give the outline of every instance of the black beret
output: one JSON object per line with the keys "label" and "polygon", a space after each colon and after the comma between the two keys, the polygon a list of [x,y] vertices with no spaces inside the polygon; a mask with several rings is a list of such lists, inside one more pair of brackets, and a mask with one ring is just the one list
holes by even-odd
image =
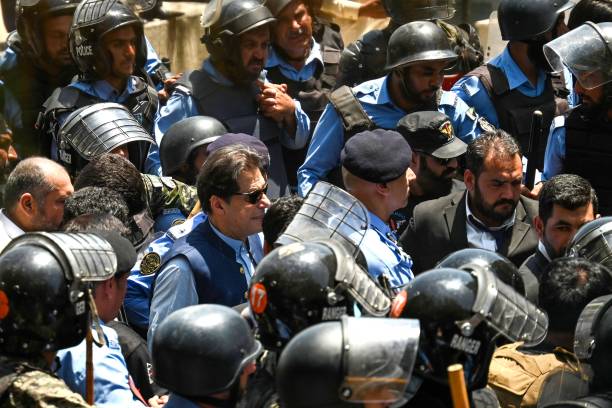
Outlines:
{"label": "black beret", "polygon": [[405,174],[411,163],[412,151],[410,146],[403,136],[397,132],[388,130],[377,129],[370,131],[366,131],[356,134],[347,141],[341,153],[341,164],[350,173],[364,180],[375,183],[385,183],[396,179]]}

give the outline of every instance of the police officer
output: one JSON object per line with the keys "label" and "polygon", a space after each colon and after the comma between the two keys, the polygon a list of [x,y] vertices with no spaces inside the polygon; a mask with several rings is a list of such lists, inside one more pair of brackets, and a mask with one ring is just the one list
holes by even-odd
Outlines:
{"label": "police officer", "polygon": [[588,222],[578,229],[578,230],[567,246],[566,255],[568,256],[585,258],[594,262],[599,263],[612,270],[612,251],[609,242],[612,242],[612,217],[606,216]]}
{"label": "police officer", "polygon": [[[306,144],[309,130],[309,119],[299,106],[285,91],[284,87],[267,83],[262,75],[267,58],[270,35],[270,24],[275,20],[270,11],[257,0],[242,0],[236,1],[219,0],[209,3],[203,13],[204,35],[202,39],[211,55],[203,63],[201,68],[186,73],[177,83],[176,89],[156,119],[155,136],[159,144],[167,129],[174,123],[184,118],[201,114],[214,117],[224,123],[231,132],[249,134],[263,141],[270,152],[271,164],[269,174],[270,196],[274,198],[290,193],[282,150],[282,146],[292,149],[302,148]],[[153,150],[149,157],[147,171],[154,174],[159,171],[159,163]]]}
{"label": "police officer", "polygon": [[88,0],[80,3],[75,12],[73,23],[70,30],[70,52],[80,72],[79,80],[55,91],[44,104],[44,111],[38,123],[44,132],[43,137],[50,138],[57,138],[58,129],[69,113],[79,108],[99,102],[113,102],[123,104],[151,135],[158,104],[157,92],[142,79],[134,75],[135,68],[144,66],[147,54],[142,22],[129,7],[120,1],[110,0],[102,2],[95,0]]}
{"label": "police officer", "polygon": [[[447,70],[446,74],[453,74],[453,80],[457,79],[462,75],[480,65],[483,60],[483,52],[475,28],[468,24],[453,25],[444,20],[453,18],[455,11],[455,0],[383,0],[382,2],[387,14],[390,18],[389,24],[381,30],[373,30],[366,33],[356,41],[348,45],[342,54],[337,82],[338,85],[346,85],[353,87],[363,82],[384,76],[387,72],[385,66],[388,41],[395,30],[402,25],[416,20],[431,20],[445,31],[452,48],[456,50],[460,56],[455,65]],[[452,84],[445,81],[445,89],[449,89]]]}
{"label": "police officer", "polygon": [[[612,215],[612,186],[606,176],[609,162],[607,159],[612,151],[605,143],[606,137],[610,130],[610,120],[612,116],[612,77],[608,68],[612,57],[612,48],[609,43],[612,38],[612,23],[586,23],[545,46],[545,54],[555,69],[561,70],[565,65],[576,78],[575,90],[583,103],[563,116],[556,117],[551,128],[545,155],[543,179],[547,180],[560,173],[568,173],[580,175],[589,181],[597,192],[599,199],[599,208],[602,215]],[[581,44],[581,47],[572,47],[572,44]]]}
{"label": "police officer", "polygon": [[228,133],[226,127],[220,122],[214,118],[205,116],[196,116],[181,120],[170,127],[163,138],[159,147],[160,160],[163,174],[190,185],[195,185],[196,177],[207,156],[207,146],[224,134]]}
{"label": "police officer", "polygon": [[236,406],[246,386],[247,379],[255,370],[255,360],[263,351],[261,344],[254,339],[249,326],[239,313],[226,306],[208,304],[187,307],[173,313],[164,320],[156,332],[153,341],[153,366],[155,381],[171,391],[170,397],[164,408],[194,408],[200,406]]}
{"label": "police officer", "polygon": [[[555,115],[563,113],[567,108],[567,101],[560,99],[556,100],[552,81],[549,74],[552,70],[543,53],[544,44],[567,31],[563,13],[575,4],[568,0],[501,0],[498,9],[498,17],[502,39],[510,41],[503,52],[483,66],[477,68],[462,78],[451,89],[479,114],[487,119],[493,125],[506,131],[518,140],[523,152],[530,152],[530,126],[533,111],[540,110],[543,114],[542,129],[548,130]],[[538,153],[537,169],[542,169],[542,161],[547,140],[540,140],[538,146],[534,146]]]}
{"label": "police officer", "polygon": [[340,152],[347,138],[360,131],[377,127],[388,129],[395,129],[398,121],[408,113],[423,110],[439,110],[449,117],[458,137],[466,143],[474,139],[481,133],[481,125],[490,128],[486,122],[481,119],[462,101],[453,93],[441,91],[442,73],[446,67],[457,59],[457,55],[450,47],[444,31],[432,22],[414,22],[403,25],[395,31],[389,41],[386,68],[391,72],[386,76],[360,85],[351,90],[347,87],[342,87],[330,94],[330,101],[321,118],[311,141],[305,163],[300,168],[298,174],[300,195],[304,195],[321,179],[327,176],[339,181],[338,173],[329,173],[338,167]]}
{"label": "police officer", "polygon": [[[266,66],[268,80],[276,84],[286,84],[288,94],[300,103],[310,120],[310,134],[312,134],[321,115],[328,101],[327,96],[334,87],[340,54],[344,46],[338,26],[320,21],[314,14],[312,2],[308,0],[275,0],[265,2],[277,21],[272,27],[272,47]],[[290,183],[294,188],[297,184],[297,170],[305,159],[306,149],[292,150],[284,148],[285,163]]]}
{"label": "police officer", "polygon": [[405,139],[397,132],[377,129],[359,133],[348,140],[341,153],[343,180],[346,190],[363,203],[368,210],[370,223],[360,247],[365,257],[370,275],[390,290],[393,294],[410,281],[414,276],[411,270],[412,260],[397,244],[397,237],[391,226],[391,216],[393,212],[406,206],[409,200],[410,184],[414,182],[415,176],[410,167],[413,152]]}
{"label": "police officer", "polygon": [[[470,271],[448,268],[434,269],[418,275],[396,298],[392,307],[391,316],[419,319],[422,334],[420,338],[419,355],[410,389],[413,395],[406,407],[447,407],[453,405],[449,398],[447,366],[458,363],[464,366],[467,391],[482,389],[487,383],[487,373],[496,338],[501,336],[511,341],[523,341],[526,346],[534,346],[543,341],[546,336],[548,325],[546,314],[540,310],[485,268],[475,267]],[[503,308],[505,313],[497,313],[498,308]]]}
{"label": "police officer", "polygon": [[89,407],[81,396],[69,390],[65,383],[51,373],[50,368],[57,350],[78,344],[86,335],[90,307],[87,294],[91,282],[106,279],[114,273],[117,262],[112,246],[99,236],[91,234],[29,233],[13,240],[0,256],[0,295],[1,301],[0,340],[3,344],[0,359],[2,385],[0,391],[5,407],[46,407],[50,405],[61,407]]}
{"label": "police officer", "polygon": [[405,391],[409,386],[414,365],[417,358],[420,330],[418,320],[404,319],[357,318],[343,316],[340,321],[320,323],[301,332],[288,344],[280,357],[277,372],[276,382],[279,393],[281,406],[290,408],[307,407],[342,407],[379,406],[383,407],[400,406],[405,402]]}

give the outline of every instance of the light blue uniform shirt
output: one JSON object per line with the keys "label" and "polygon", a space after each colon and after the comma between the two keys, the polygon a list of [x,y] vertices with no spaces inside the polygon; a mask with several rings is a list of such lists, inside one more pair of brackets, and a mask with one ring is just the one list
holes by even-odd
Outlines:
{"label": "light blue uniform shirt", "polygon": [[[129,373],[121,349],[116,331],[101,323],[106,342],[106,346],[100,347],[93,345],[94,382],[95,407],[114,408],[121,407],[129,408],[136,407],[140,408],[144,406],[133,394],[129,386]],[[60,366],[56,373],[69,386],[71,390],[82,395],[85,399],[86,393],[86,341],[84,340],[76,346],[58,351],[57,356],[60,362]],[[93,331],[94,339],[97,332]]]}
{"label": "light blue uniform shirt", "polygon": [[[475,76],[464,76],[457,81],[453,86],[451,90],[470,106],[474,108],[479,115],[484,117],[489,123],[496,127],[500,126],[497,114],[492,101],[479,78]],[[516,89],[524,95],[530,97],[536,97],[541,95],[545,89],[547,77],[546,73],[542,70],[539,71],[536,87],[534,87],[514,60],[510,54],[507,46],[502,53],[491,60],[489,64],[500,69],[505,75],[508,81],[508,85],[510,90]]]}
{"label": "light blue uniform shirt", "polygon": [[[141,262],[137,262],[133,269],[132,269],[128,278],[126,295],[124,301],[124,306],[129,323],[142,328],[148,327],[149,323],[150,304],[151,296],[151,287],[155,279],[155,271],[143,274],[141,270]],[[202,211],[192,218],[188,219],[182,224],[172,227],[164,234],[149,244],[144,254],[155,252],[161,260],[176,240],[187,234],[208,218]]]}
{"label": "light blue uniform shirt", "polygon": [[[305,196],[316,183],[325,176],[340,163],[340,153],[344,143],[344,131],[341,119],[333,106],[328,103],[315,129],[304,164],[298,169],[298,191],[301,196]],[[388,76],[365,82],[353,88],[353,92],[372,121],[379,127],[387,129],[395,129],[399,120],[404,117],[407,113],[392,101],[387,88]],[[452,93],[443,91],[439,105],[437,110],[449,116],[457,136],[467,144],[479,136],[482,131],[478,122],[478,118],[462,100]]]}
{"label": "light blue uniform shirt", "polygon": [[544,181],[548,180],[554,176],[562,173],[563,169],[563,163],[565,159],[566,149],[566,141],[565,116],[558,116],[553,120],[549,134],[545,153],[542,180]]}
{"label": "light blue uniform shirt", "polygon": [[[154,137],[158,146],[151,146],[145,165],[145,169],[147,173],[157,175],[162,175],[161,165],[158,148],[164,135],[170,126],[179,121],[186,118],[200,115],[198,103],[192,95],[188,95],[184,93],[175,91],[170,96],[165,106],[160,107],[155,121],[154,130]],[[306,144],[309,135],[310,121],[306,113],[302,110],[299,102],[294,99],[295,107],[295,113],[297,125],[295,137],[283,132],[284,137],[281,139],[281,143],[288,147],[294,146],[299,148]],[[214,81],[222,85],[229,86],[233,86],[233,83],[223,76],[213,65],[209,59],[205,59],[203,63],[201,69],[208,73]],[[243,102],[250,103],[248,100]],[[235,101],[237,104],[241,101]]]}
{"label": "light blue uniform shirt", "polygon": [[385,276],[389,282],[392,289],[397,289],[409,283],[414,277],[411,269],[413,263],[411,259],[397,244],[397,238],[387,223],[371,212],[369,212],[370,220],[370,225],[360,246],[360,249],[364,255],[367,262],[369,274],[378,282],[381,274]]}
{"label": "light blue uniform shirt", "polygon": [[278,66],[282,74],[287,78],[296,81],[305,81],[310,79],[314,76],[318,66],[323,66],[323,60],[319,44],[313,39],[312,42],[312,47],[309,56],[307,57],[303,67],[299,71],[292,65],[286,61],[276,52],[274,47],[270,47],[269,55],[266,65],[267,69]]}
{"label": "light blue uniform shirt", "polygon": [[[150,351],[152,348],[152,340],[156,328],[171,312],[185,307],[198,304],[199,298],[197,293],[195,279],[189,262],[183,256],[177,256],[170,260],[158,274],[153,295],[151,302],[148,333],[147,337]],[[245,246],[242,242],[228,237],[213,227],[211,222],[212,230],[236,252],[236,261],[244,268],[246,281],[248,285],[255,268],[251,259],[246,252]],[[255,263],[259,263],[263,257],[263,239],[262,234],[255,234],[248,237],[250,250]]]}

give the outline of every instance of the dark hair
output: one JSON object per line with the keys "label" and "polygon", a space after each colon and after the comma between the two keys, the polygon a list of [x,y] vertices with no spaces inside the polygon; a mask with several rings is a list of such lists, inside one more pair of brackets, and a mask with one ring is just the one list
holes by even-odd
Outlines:
{"label": "dark hair", "polygon": [[64,222],[68,221],[78,216],[85,214],[104,213],[108,213],[120,220],[123,224],[127,226],[129,222],[129,210],[124,200],[120,194],[105,187],[97,187],[92,186],[85,187],[77,191],[65,201],[64,214]]}
{"label": "dark hair", "polygon": [[512,158],[516,155],[521,155],[521,150],[519,145],[513,137],[503,130],[497,129],[496,131],[486,132],[482,134],[468,145],[465,157],[466,169],[471,171],[474,175],[478,176],[482,170],[486,158],[491,154],[501,159],[507,159]]}
{"label": "dark hair", "polygon": [[146,208],[145,193],[145,187],[140,173],[133,164],[119,155],[111,154],[104,154],[89,162],[81,171],[74,183],[75,190],[90,186],[105,187],[120,194],[123,198],[129,209],[129,215],[132,216],[141,212]]}
{"label": "dark hair", "polygon": [[539,216],[545,224],[551,216],[555,204],[568,210],[574,210],[592,203],[594,215],[598,210],[598,199],[595,191],[587,180],[577,175],[571,174],[562,174],[553,177],[545,183],[540,193],[539,200]]}
{"label": "dark hair", "polygon": [[205,212],[210,213],[211,210],[210,201],[211,196],[217,196],[225,199],[240,191],[238,180],[241,174],[247,170],[259,169],[262,175],[265,177],[265,171],[262,160],[257,152],[241,145],[231,145],[215,151],[210,155],[200,170],[197,180],[197,192],[201,205]]}
{"label": "dark hair", "polygon": [[121,220],[109,213],[85,213],[77,216],[67,221],[61,229],[65,232],[89,232],[93,230],[115,232],[128,239],[131,233],[129,229],[125,226]]}
{"label": "dark hair", "polygon": [[31,157],[20,162],[9,175],[6,182],[4,190],[4,204],[7,209],[13,209],[17,204],[21,196],[26,193],[30,193],[33,197],[35,201],[41,205],[44,205],[46,196],[55,189],[55,186],[48,180],[44,171],[39,164],[41,160],[49,160],[39,157]]}
{"label": "dark hair", "polygon": [[281,197],[273,201],[270,207],[265,214],[263,220],[263,233],[264,239],[268,244],[272,246],[279,236],[283,233],[302,205],[303,199],[295,194],[290,196]]}
{"label": "dark hair", "polygon": [[569,30],[572,30],[589,21],[596,23],[608,22],[612,21],[612,2],[609,0],[582,0],[577,3],[570,13],[568,23]]}
{"label": "dark hair", "polygon": [[551,330],[573,333],[582,309],[592,300],[602,295],[609,294],[612,288],[612,273],[604,266],[582,258],[572,258],[562,257],[554,260],[546,267],[540,280],[539,301],[539,306],[548,313],[549,321],[549,326]]}

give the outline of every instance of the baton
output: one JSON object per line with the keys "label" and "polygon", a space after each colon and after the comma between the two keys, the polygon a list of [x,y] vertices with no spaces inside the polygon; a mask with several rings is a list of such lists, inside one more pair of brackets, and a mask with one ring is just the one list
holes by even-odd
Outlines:
{"label": "baton", "polygon": [[534,188],[535,175],[536,169],[539,163],[539,146],[542,133],[543,115],[540,110],[535,110],[532,115],[531,130],[530,129],[529,143],[527,155],[528,160],[525,179],[525,184],[530,190]]}
{"label": "baton", "polygon": [[465,381],[463,366],[460,364],[454,364],[447,367],[450,390],[454,408],[470,408],[467,392]]}
{"label": "baton", "polygon": [[[93,338],[91,324],[87,327],[86,342],[86,402],[90,405],[94,405],[94,381],[93,374],[94,376],[93,361]],[[89,322],[91,323],[91,317]]]}

